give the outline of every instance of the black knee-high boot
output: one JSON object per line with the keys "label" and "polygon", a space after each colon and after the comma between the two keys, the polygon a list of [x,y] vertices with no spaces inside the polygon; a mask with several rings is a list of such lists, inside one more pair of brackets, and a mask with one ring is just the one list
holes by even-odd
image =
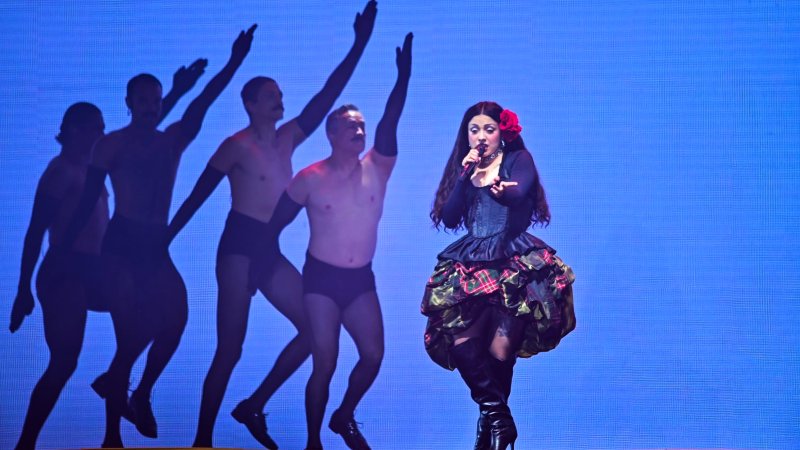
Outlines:
{"label": "black knee-high boot", "polygon": [[492,375],[489,365],[489,354],[485,347],[476,339],[471,339],[461,344],[453,347],[451,351],[455,364],[462,378],[470,389],[472,398],[486,414],[491,432],[490,449],[495,450],[504,450],[510,445],[512,449],[517,436],[516,427],[507,405],[504,391]]}
{"label": "black knee-high boot", "polygon": [[511,355],[508,360],[502,361],[493,357],[489,357],[491,370],[494,377],[497,381],[504,394],[507,403],[510,396],[513,374],[513,369],[516,362],[516,355]]}
{"label": "black knee-high boot", "polygon": [[[513,368],[516,362],[516,356],[512,356],[510,360],[502,361],[490,356],[489,361],[493,376],[504,393],[507,406],[510,394],[513,376]],[[491,447],[491,431],[487,411],[480,407],[480,413],[476,429],[476,438],[474,450],[489,450]]]}
{"label": "black knee-high boot", "polygon": [[480,414],[478,420],[476,430],[476,438],[474,446],[474,450],[489,450],[491,445],[491,431],[488,413],[481,407],[479,407]]}

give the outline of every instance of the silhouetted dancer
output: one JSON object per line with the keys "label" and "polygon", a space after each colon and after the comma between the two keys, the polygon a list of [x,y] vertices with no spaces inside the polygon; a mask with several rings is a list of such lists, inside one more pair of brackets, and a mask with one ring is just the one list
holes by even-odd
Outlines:
{"label": "silhouetted dancer", "polygon": [[[177,348],[187,320],[187,302],[185,286],[167,251],[167,223],[176,174],[182,154],[199,132],[206,112],[227,85],[248,53],[256,26],[241,32],[233,44],[231,56],[224,68],[209,82],[199,96],[191,102],[182,118],[160,132],[156,127],[161,108],[161,85],[153,75],[139,74],[128,82],[126,102],[131,112],[131,123],[127,127],[111,133],[97,143],[89,170],[86,186],[79,211],[69,229],[74,233],[80,230],[88,205],[94,202],[107,174],[110,175],[115,201],[115,211],[103,242],[103,252],[109,272],[108,281],[111,285],[111,311],[117,342],[117,351],[107,373],[93,383],[94,390],[106,398],[112,410],[130,415],[140,433],[151,438],[157,437],[157,429],[150,402],[150,395],[154,384]],[[126,391],[132,366],[149,343],[152,344],[141,381],[127,403]]]}
{"label": "silhouetted dancer", "polygon": [[[31,283],[33,272],[37,262],[45,232],[48,233],[49,247],[37,274],[37,295],[42,306],[45,338],[50,352],[50,360],[46,370],[33,390],[17,449],[34,448],[38,436],[66,383],[75,370],[83,341],[87,311],[106,312],[109,307],[103,293],[102,263],[100,254],[102,239],[109,220],[108,194],[103,188],[84,228],[70,248],[64,248],[61,244],[64,233],[73,214],[83,189],[94,143],[103,136],[105,126],[101,111],[90,103],[81,102],[71,105],[66,111],[56,140],[62,145],[60,154],[51,160],[40,179],[37,187],[31,220],[25,237],[18,290],[12,310],[10,327],[11,333],[19,329],[25,316],[31,314],[34,304]],[[164,99],[163,118],[172,108],[178,99],[193,86],[205,66],[205,60],[198,60],[188,68],[182,66],[174,75],[173,89]],[[103,446],[122,447],[119,437],[119,416],[115,421],[108,420]]]}

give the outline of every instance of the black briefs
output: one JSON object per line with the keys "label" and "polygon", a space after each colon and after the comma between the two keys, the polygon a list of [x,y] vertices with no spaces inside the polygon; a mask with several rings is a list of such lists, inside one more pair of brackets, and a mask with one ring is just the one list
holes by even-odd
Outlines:
{"label": "black briefs", "polygon": [[305,294],[319,294],[330,298],[344,311],[356,298],[364,293],[376,290],[374,274],[371,267],[371,262],[364,266],[357,268],[343,268],[331,265],[317,259],[308,252],[303,270],[303,285]]}
{"label": "black briefs", "polygon": [[[74,251],[66,251],[62,249],[55,249],[51,247],[47,252],[40,267],[37,278],[37,291],[42,292],[58,287],[62,282],[69,280],[77,281],[83,288],[86,302],[86,309],[94,311],[105,311],[109,310],[103,291],[105,285],[102,260],[100,255]],[[39,296],[40,301],[49,301],[51,297],[49,295]]]}
{"label": "black briefs", "polygon": [[277,236],[271,229],[270,225],[238,212],[231,210],[228,215],[223,233],[220,240],[217,254],[218,258],[223,255],[242,255],[250,258],[248,277],[248,289],[251,295],[255,293],[258,282],[266,275],[272,273],[276,263],[281,257]]}
{"label": "black briefs", "polygon": [[130,263],[141,268],[155,269],[159,263],[169,258],[167,247],[167,226],[138,221],[114,214],[108,226],[103,242],[103,253],[109,253],[121,257]]}

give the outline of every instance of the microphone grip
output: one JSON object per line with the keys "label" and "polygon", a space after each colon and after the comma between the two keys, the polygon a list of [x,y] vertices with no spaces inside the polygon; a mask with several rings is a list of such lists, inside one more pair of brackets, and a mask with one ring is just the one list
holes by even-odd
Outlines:
{"label": "microphone grip", "polygon": [[[478,164],[479,164],[480,160],[469,163],[463,167],[463,169],[459,177],[460,180],[464,180],[468,178],[474,171]],[[476,147],[479,152],[479,157],[482,158],[488,146],[484,143],[481,143]]]}
{"label": "microphone grip", "polygon": [[477,160],[476,162],[473,162],[469,163],[463,167],[462,171],[459,177],[460,180],[464,180],[470,177],[474,171],[478,164]]}

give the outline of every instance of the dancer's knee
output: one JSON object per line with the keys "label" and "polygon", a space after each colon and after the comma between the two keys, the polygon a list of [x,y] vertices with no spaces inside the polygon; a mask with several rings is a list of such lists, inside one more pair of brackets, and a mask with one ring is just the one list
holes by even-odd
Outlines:
{"label": "dancer's knee", "polygon": [[241,358],[243,351],[242,345],[232,344],[234,343],[224,344],[221,343],[216,350],[212,365],[230,370],[238,363]]}
{"label": "dancer's knee", "polygon": [[313,367],[312,376],[325,379],[326,380],[331,380],[336,369],[337,363],[335,356],[331,357],[331,355],[321,355],[315,354],[313,357]]}
{"label": "dancer's knee", "polygon": [[78,360],[78,355],[52,355],[48,365],[47,372],[58,377],[64,381],[70,378],[77,368]]}
{"label": "dancer's knee", "polygon": [[382,362],[384,354],[384,349],[382,345],[377,345],[365,349],[360,352],[360,362],[371,367],[379,367]]}
{"label": "dancer's knee", "polygon": [[311,354],[312,346],[312,336],[310,332],[303,332],[299,331],[291,341],[295,345]]}

